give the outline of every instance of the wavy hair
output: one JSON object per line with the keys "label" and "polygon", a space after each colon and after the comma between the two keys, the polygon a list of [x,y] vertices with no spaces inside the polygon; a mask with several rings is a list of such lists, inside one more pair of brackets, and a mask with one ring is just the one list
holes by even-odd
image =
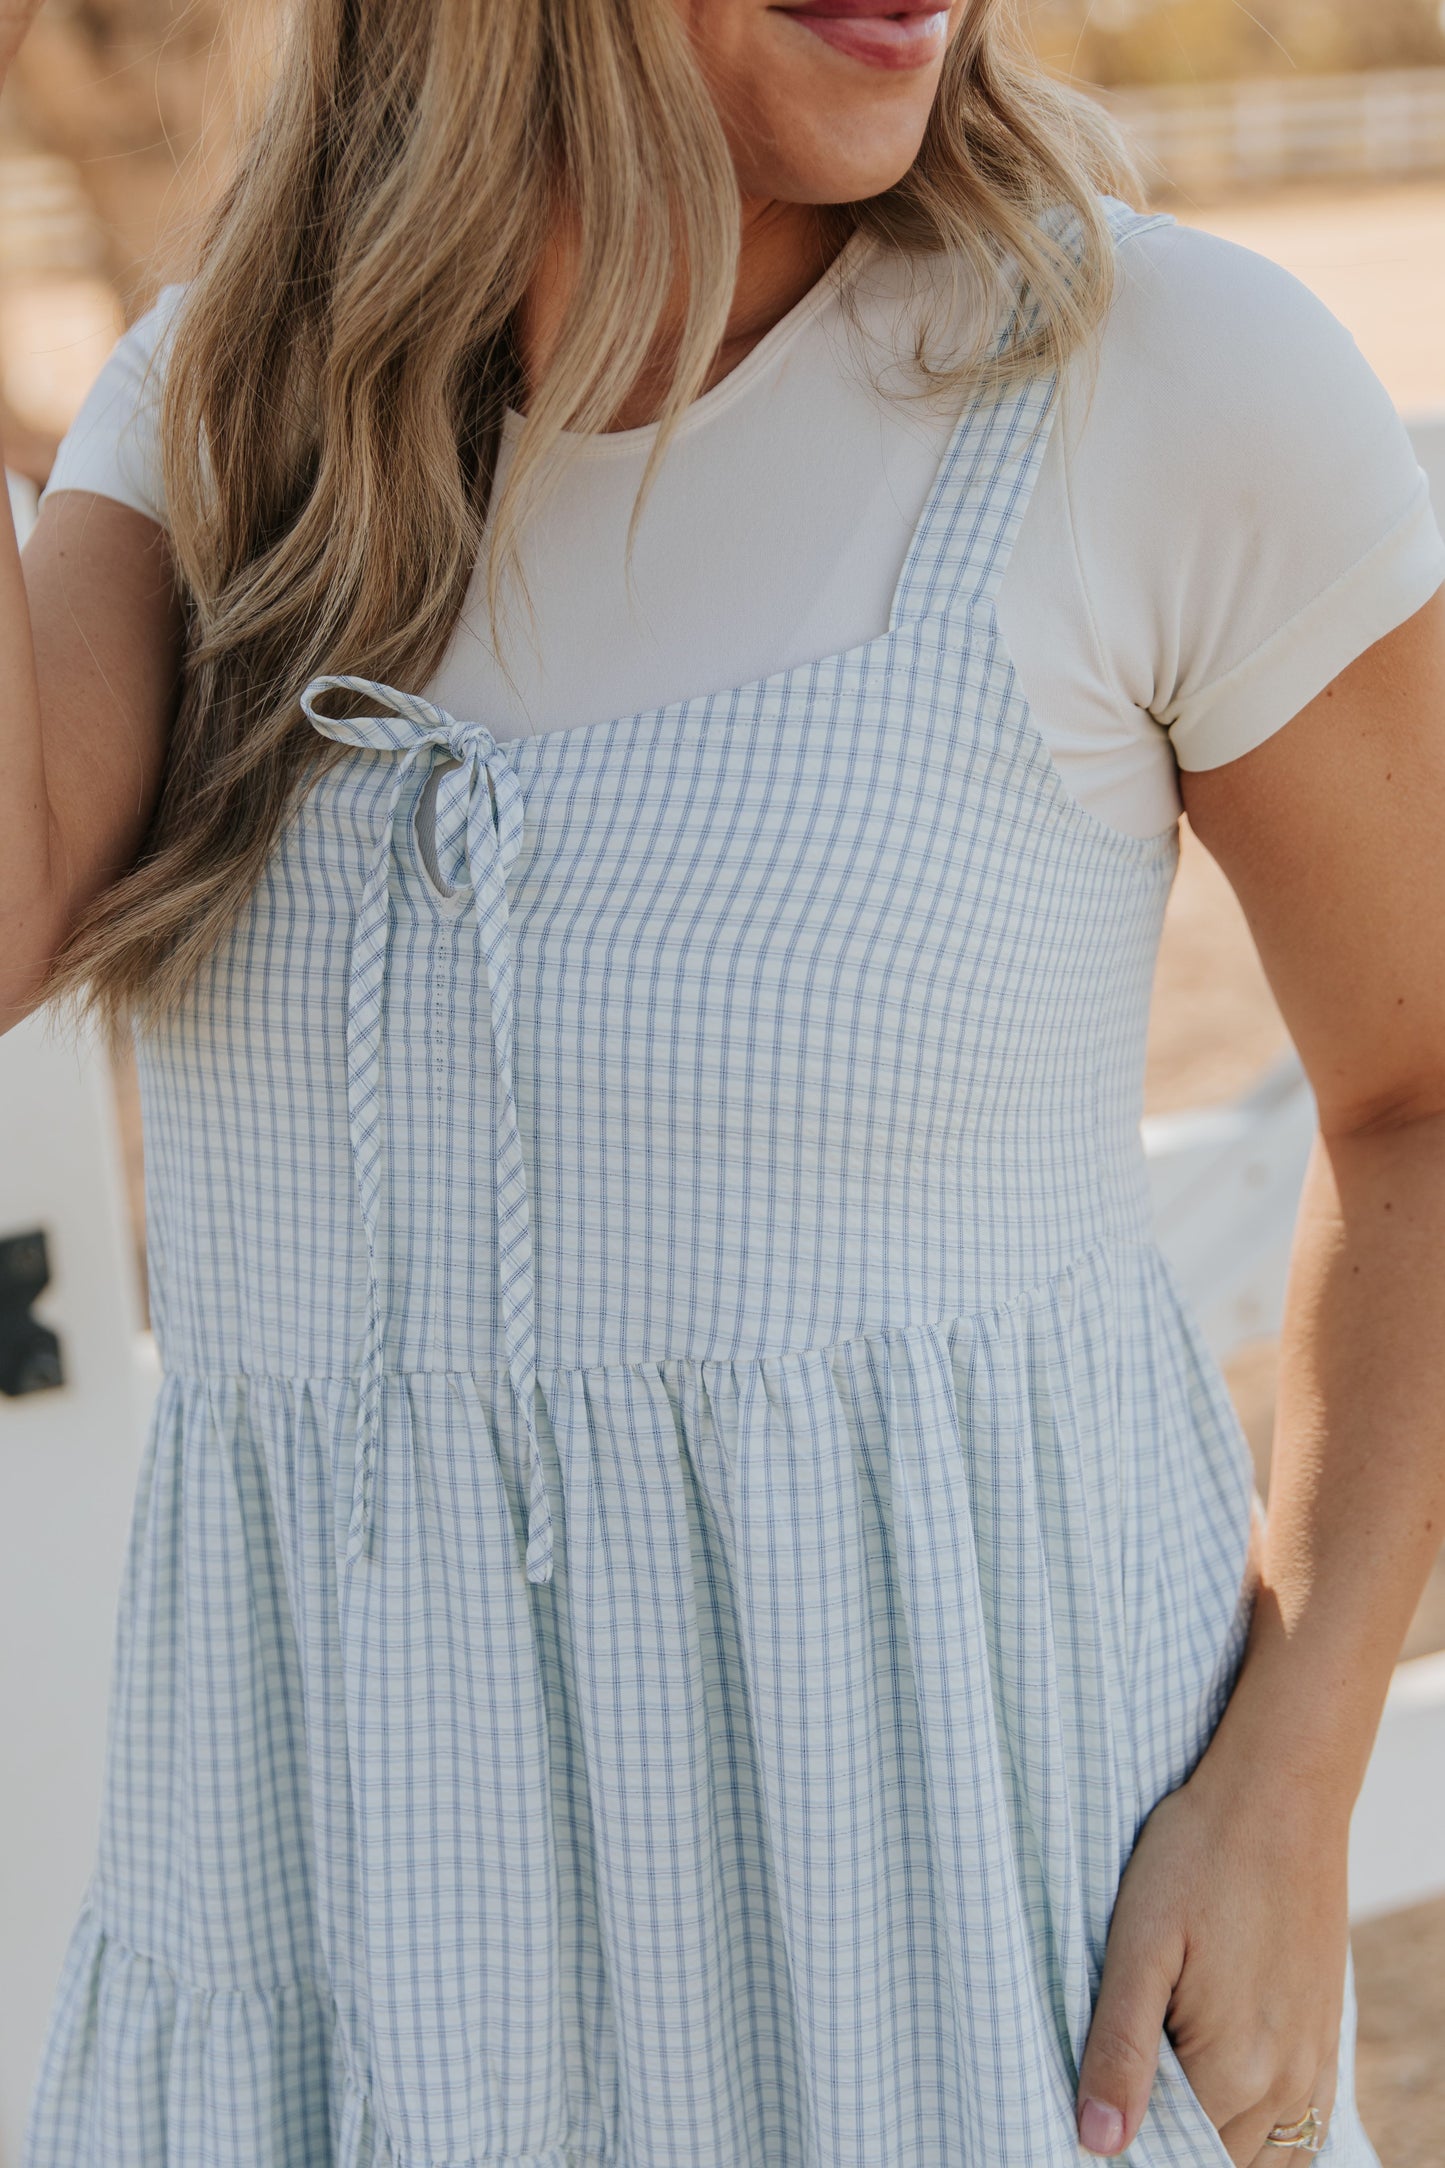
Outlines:
{"label": "wavy hair", "polygon": [[[563,433],[605,430],[668,331],[669,375],[633,521],[681,414],[703,388],[726,326],[737,265],[740,201],[724,131],[671,0],[299,0],[263,118],[208,226],[169,344],[161,402],[162,463],[171,545],[186,616],[185,670],[156,806],[134,864],[77,915],[39,993],[89,1005],[116,1043],[133,1014],[148,1022],[172,1006],[243,910],[300,788],[346,751],[304,721],[298,695],[312,675],[339,670],[422,686],[441,660],[484,546],[494,626],[502,568],[517,563],[517,530],[565,456]],[[984,299],[970,351],[916,355],[922,381],[958,387],[1064,364],[1101,322],[1112,290],[1113,254],[1097,194],[1138,195],[1134,167],[1100,108],[1042,73],[1022,33],[1016,0],[975,0],[952,41],[922,146],[909,172],[886,193],[823,214],[895,248],[946,253]],[[543,381],[525,388],[528,427],[495,505],[491,501],[504,413],[525,399],[514,324],[544,246],[565,210],[576,245],[576,286]],[[1020,277],[1032,300],[1032,330],[996,353]],[[1062,245],[1055,210],[1069,214],[1070,246]]]}

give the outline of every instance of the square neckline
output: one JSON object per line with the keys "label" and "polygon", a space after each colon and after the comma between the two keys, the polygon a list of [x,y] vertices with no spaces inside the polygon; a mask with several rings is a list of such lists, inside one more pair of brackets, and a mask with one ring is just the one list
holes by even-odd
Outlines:
{"label": "square neckline", "polygon": [[[978,391],[969,395],[953,423],[919,515],[911,531],[899,573],[890,596],[888,622],[881,631],[842,650],[834,650],[757,677],[589,723],[558,726],[497,742],[502,753],[525,765],[525,748],[537,749],[530,759],[532,766],[545,767],[553,748],[568,740],[589,740],[601,734],[632,730],[645,724],[686,723],[693,711],[718,704],[729,705],[760,699],[783,690],[807,673],[822,672],[839,675],[892,642],[911,627],[951,612],[922,610],[910,618],[899,618],[900,607],[912,582],[914,571],[947,493],[959,449],[974,418],[986,416],[999,402]],[[1032,385],[1044,381],[1042,376],[1028,380]]]}
{"label": "square neckline", "polygon": [[1084,805],[1067,786],[1035,717],[997,617],[994,595],[998,580],[992,577],[985,588],[900,616],[935,521],[945,503],[959,454],[974,423],[986,428],[990,416],[1008,401],[1041,390],[1047,394],[1038,423],[1046,446],[1059,412],[1057,372],[1042,370],[993,396],[981,388],[969,395],[955,419],[906,550],[890,599],[889,622],[880,632],[852,645],[745,681],[585,724],[565,725],[496,742],[519,776],[545,774],[559,765],[569,740],[584,744],[646,727],[681,729],[706,715],[716,728],[717,710],[757,704],[782,696],[809,675],[839,681],[851,671],[865,671],[872,659],[907,635],[963,618],[983,621],[1022,708],[1021,732],[1058,818],[1086,830],[1096,844],[1147,871],[1177,850],[1177,825],[1143,837],[1113,827]]}
{"label": "square neckline", "polygon": [[[1086,830],[1096,844],[1145,870],[1167,859],[1177,848],[1177,825],[1142,837],[1107,824],[1069,790],[1037,722],[998,620],[992,596],[972,597],[943,610],[919,613],[851,647],[737,685],[588,724],[558,727],[526,737],[497,742],[499,754],[512,760],[520,781],[528,770],[538,776],[558,766],[552,755],[569,740],[590,741],[605,733],[631,732],[646,726],[681,728],[715,705],[744,705],[787,690],[793,680],[816,671],[838,679],[899,638],[967,616],[986,625],[1001,666],[1011,677],[1022,712],[1020,734],[1059,819]],[[438,901],[451,900],[432,887]]]}
{"label": "square neckline", "polygon": [[[554,726],[547,730],[497,741],[501,752],[521,770],[544,771],[558,746],[567,740],[590,741],[602,735],[635,730],[643,725],[686,724],[694,711],[716,704],[734,705],[780,693],[809,671],[841,675],[896,639],[903,630],[937,616],[955,614],[957,607],[919,612],[913,618],[900,618],[899,611],[944,498],[968,426],[976,417],[982,420],[1010,394],[1009,388],[991,398],[982,387],[968,395],[952,425],[920,513],[911,533],[891,596],[886,627],[861,642],[756,677],[588,723]],[[774,330],[801,314],[822,288],[828,286],[860,240],[857,229],[844,249]],[[1117,247],[1118,213],[1150,225],[1168,222],[1168,213],[1141,212],[1104,192],[1100,198]],[[1051,431],[1057,408],[1057,371],[1041,371],[1025,381],[1031,386],[1055,378],[1044,415]],[[1010,311],[999,334],[998,347],[1004,343],[1013,317]],[[1073,798],[1054,769],[1055,777],[1071,804],[1084,811]],[[1095,821],[1105,832],[1123,834]],[[854,269],[867,251],[860,250]],[[713,388],[719,392],[730,378]]]}
{"label": "square neckline", "polygon": [[[1068,789],[1035,718],[993,607],[994,578],[987,589],[900,616],[971,426],[986,427],[990,416],[1008,400],[1042,388],[1047,394],[1040,419],[1046,443],[1058,415],[1058,371],[1043,369],[992,395],[985,386],[968,393],[950,429],[891,593],[887,625],[863,641],[739,682],[583,724],[561,725],[496,742],[518,776],[546,774],[561,762],[568,741],[588,744],[644,728],[681,728],[720,707],[734,709],[780,697],[809,676],[835,681],[867,668],[872,658],[893,647],[903,634],[958,617],[986,616],[998,654],[1013,678],[1034,760],[1045,771],[1044,784],[1060,817],[1085,826],[1095,840],[1147,868],[1177,848],[1177,825],[1143,838],[1115,828],[1093,813]],[[1120,214],[1147,226],[1168,222],[1168,213],[1143,212],[1106,195],[1101,198],[1117,246]],[[840,260],[836,257],[817,285],[795,306],[794,315],[835,275]],[[1001,345],[1013,320],[1010,314],[998,338]],[[849,253],[858,237],[856,232],[844,249]]]}

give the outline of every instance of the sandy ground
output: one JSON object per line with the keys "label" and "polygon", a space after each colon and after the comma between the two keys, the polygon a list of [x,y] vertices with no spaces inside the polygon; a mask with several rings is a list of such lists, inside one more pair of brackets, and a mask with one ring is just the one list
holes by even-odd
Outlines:
{"label": "sandy ground", "polygon": [[1359,2014],[1356,2072],[1361,2111],[1384,2168],[1445,2168],[1445,1899],[1357,1927],[1353,1935]]}
{"label": "sandy ground", "polygon": [[[1445,185],[1433,184],[1349,194],[1321,189],[1213,209],[1176,206],[1177,214],[1277,259],[1312,287],[1348,325],[1403,410],[1445,409]],[[1244,1088],[1285,1045],[1283,1029],[1238,907],[1216,866],[1186,832],[1183,859],[1161,957],[1147,1078],[1150,1110],[1164,1110],[1228,1097]],[[1363,1927],[1354,1935],[1362,2012],[1358,2069],[1362,2103],[1385,2168],[1445,2168],[1445,1901]],[[1231,1365],[1231,1383],[1263,1475],[1267,1470],[1274,1387],[1274,1349],[1260,1345]],[[1445,1646],[1445,1575],[1438,1572],[1412,1632],[1408,1654]],[[139,1225],[140,1150],[132,1080],[122,1075],[120,1085]]]}

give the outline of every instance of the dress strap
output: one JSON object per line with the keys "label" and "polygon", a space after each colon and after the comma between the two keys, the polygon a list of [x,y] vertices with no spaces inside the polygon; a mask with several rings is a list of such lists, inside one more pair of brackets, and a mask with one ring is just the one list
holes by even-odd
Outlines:
{"label": "dress strap", "polygon": [[[984,388],[971,399],[957,421],[901,572],[890,618],[890,629],[991,601],[999,588],[1042,464],[1060,403],[1057,371],[1041,371],[1003,390]],[[1108,196],[1099,203],[1116,246],[1127,234],[1174,221],[1165,213],[1141,213]],[[1039,223],[1078,262],[1083,235],[1077,214],[1065,206],[1043,214]],[[1036,321],[1038,306],[1017,297],[994,345],[996,355]]]}

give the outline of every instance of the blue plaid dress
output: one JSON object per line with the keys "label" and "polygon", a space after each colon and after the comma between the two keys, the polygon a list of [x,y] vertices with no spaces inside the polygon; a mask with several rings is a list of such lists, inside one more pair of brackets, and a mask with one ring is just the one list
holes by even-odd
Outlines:
{"label": "blue plaid dress", "polygon": [[[1138,1126],[1150,980],[1177,840],[1114,833],[1064,789],[1020,693],[993,604],[1057,403],[1046,379],[962,413],[878,638],[727,692],[511,743],[389,687],[309,689],[311,720],[350,747],[300,802],[240,923],[166,1024],[140,1034],[154,1324],[164,1363],[122,1596],[101,1852],[62,1980],[31,2124],[28,2168],[1056,2168],[1077,2163],[1073,2094],[1118,1878],[1148,1809],[1190,1772],[1224,1706],[1245,1636],[1251,1465],[1222,1383],[1153,1243]],[[1135,2168],[1216,2168],[1228,2159],[1167,2043]],[[1329,2161],[1376,2164],[1352,2104],[1352,1996]],[[414,820],[436,766],[435,865],[429,873]]]}

